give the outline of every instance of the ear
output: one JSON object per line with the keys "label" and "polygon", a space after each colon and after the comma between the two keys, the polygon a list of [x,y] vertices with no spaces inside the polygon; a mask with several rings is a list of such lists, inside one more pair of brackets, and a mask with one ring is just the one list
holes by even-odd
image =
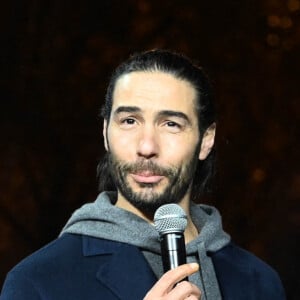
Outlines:
{"label": "ear", "polygon": [[200,152],[199,155],[199,159],[201,160],[205,160],[211,151],[211,150],[213,147],[215,139],[216,125],[215,123],[214,123],[210,125],[205,132],[202,139]]}
{"label": "ear", "polygon": [[104,146],[106,150],[107,151],[108,151],[108,147],[107,134],[107,120],[104,119],[103,126],[103,134],[104,142]]}

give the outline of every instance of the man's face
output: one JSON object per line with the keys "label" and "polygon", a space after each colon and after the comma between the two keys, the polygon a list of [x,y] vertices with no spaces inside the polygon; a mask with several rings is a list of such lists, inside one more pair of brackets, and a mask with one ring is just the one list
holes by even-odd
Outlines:
{"label": "man's face", "polygon": [[145,212],[152,213],[162,204],[171,203],[179,203],[184,198],[189,196],[189,190],[200,154],[200,146],[198,124],[195,105],[196,91],[187,81],[177,79],[171,75],[161,72],[135,72],[123,76],[118,80],[114,92],[112,109],[109,123],[104,122],[104,135],[106,148],[109,153],[109,161],[110,171],[118,190],[118,197],[122,197],[139,209]]}

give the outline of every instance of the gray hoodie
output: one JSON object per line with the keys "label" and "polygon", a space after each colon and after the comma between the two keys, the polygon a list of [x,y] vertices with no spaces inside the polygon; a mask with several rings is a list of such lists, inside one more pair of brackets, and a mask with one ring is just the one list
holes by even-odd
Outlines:
{"label": "gray hoodie", "polygon": [[[95,202],[86,204],[79,209],[75,211],[63,229],[61,234],[66,233],[81,234],[89,236],[127,243],[138,247],[143,253],[158,278],[163,274],[163,269],[160,254],[160,248],[159,235],[152,224],[150,224],[143,219],[132,213],[123,209],[114,206],[116,199],[116,193],[112,192],[104,192],[99,195]],[[216,300],[221,299],[220,291],[211,259],[206,253],[218,251],[230,242],[230,236],[222,230],[221,216],[218,211],[213,207],[205,205],[197,205],[191,202],[191,217],[193,222],[200,233],[197,238],[186,245],[187,259],[188,262],[198,262],[200,265],[200,271],[190,276],[189,280],[199,286],[202,292],[202,300]]]}

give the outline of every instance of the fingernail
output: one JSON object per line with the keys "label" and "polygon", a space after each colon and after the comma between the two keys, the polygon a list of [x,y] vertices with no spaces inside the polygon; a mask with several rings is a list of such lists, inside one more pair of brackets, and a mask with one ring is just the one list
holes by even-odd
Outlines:
{"label": "fingernail", "polygon": [[192,269],[196,271],[197,270],[199,269],[199,264],[197,263],[191,263],[190,265]]}

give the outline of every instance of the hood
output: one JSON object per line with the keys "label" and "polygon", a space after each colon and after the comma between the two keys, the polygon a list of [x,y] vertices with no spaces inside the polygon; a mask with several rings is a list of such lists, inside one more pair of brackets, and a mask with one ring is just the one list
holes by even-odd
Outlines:
{"label": "hood", "polygon": [[[160,248],[159,235],[154,226],[138,216],[126,210],[114,206],[116,196],[116,192],[103,192],[97,198],[95,202],[86,204],[74,212],[62,230],[60,234],[67,233],[79,234],[121,242],[127,243],[160,255]],[[191,216],[194,223],[200,233],[198,237],[186,245],[187,255],[197,252],[197,244],[201,243],[204,247],[206,251],[211,252],[217,251],[229,243],[230,239],[229,235],[222,230],[221,217],[217,209],[211,206],[203,205],[198,205],[191,203]]]}

